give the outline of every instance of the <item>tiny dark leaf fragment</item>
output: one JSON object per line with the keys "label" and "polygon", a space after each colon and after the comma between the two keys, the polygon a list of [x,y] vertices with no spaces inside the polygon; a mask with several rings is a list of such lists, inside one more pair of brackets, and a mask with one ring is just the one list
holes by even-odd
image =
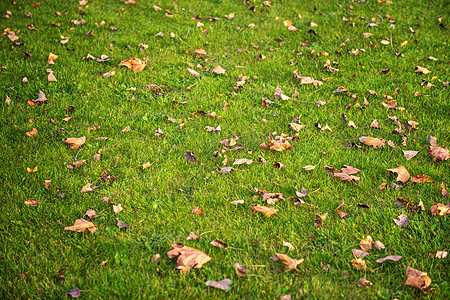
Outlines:
{"label": "tiny dark leaf fragment", "polygon": [[196,158],[193,153],[194,152],[189,151],[186,151],[184,155],[187,160],[191,163],[196,163]]}

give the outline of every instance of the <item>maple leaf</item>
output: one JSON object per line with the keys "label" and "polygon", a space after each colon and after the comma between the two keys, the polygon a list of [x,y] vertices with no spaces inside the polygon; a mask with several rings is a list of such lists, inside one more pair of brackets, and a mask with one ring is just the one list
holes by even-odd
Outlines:
{"label": "maple leaf", "polygon": [[178,257],[177,262],[177,269],[181,270],[181,272],[186,272],[193,268],[200,268],[206,263],[212,259],[208,255],[201,251],[184,245],[180,243],[176,244],[172,244],[172,248],[167,254],[169,258],[173,258]]}
{"label": "maple leaf", "polygon": [[385,141],[382,139],[370,137],[362,136],[359,139],[359,141],[369,146],[371,146],[375,149],[377,149],[380,147],[385,148]]}
{"label": "maple leaf", "polygon": [[231,282],[232,283],[231,279],[230,279],[227,278],[220,281],[206,281],[205,285],[220,289],[225,291],[229,291],[230,287]]}
{"label": "maple leaf", "polygon": [[73,149],[77,149],[86,142],[86,138],[84,135],[83,137],[75,138],[64,138],[62,141],[66,143],[70,144],[70,148]]}
{"label": "maple leaf", "polygon": [[281,260],[282,263],[285,264],[285,271],[289,271],[293,269],[295,269],[298,273],[297,266],[303,263],[304,261],[304,259],[295,259],[291,258],[287,255],[278,253],[276,253],[276,260]]}
{"label": "maple leaf", "polygon": [[80,232],[84,232],[87,228],[91,233],[94,233],[97,229],[93,223],[84,219],[76,219],[78,220],[74,221],[74,225],[70,226],[64,228],[64,230],[68,230]]}
{"label": "maple leaf", "polygon": [[147,57],[143,60],[138,59],[140,58],[133,57],[125,60],[123,60],[117,65],[120,66],[125,66],[134,71],[135,72],[142,72],[147,65],[148,57]]}
{"label": "maple leaf", "polygon": [[278,216],[277,211],[279,210],[272,208],[268,207],[259,205],[260,204],[256,204],[252,206],[252,213],[257,212],[259,212],[268,218],[274,214],[277,214]]}
{"label": "maple leaf", "polygon": [[397,175],[396,181],[401,181],[399,182],[405,183],[410,177],[410,175],[406,168],[402,166],[399,166],[399,167],[392,169],[386,169],[390,172],[396,173]]}
{"label": "maple leaf", "polygon": [[434,162],[447,160],[450,159],[450,156],[449,149],[445,147],[431,146],[427,146],[427,148],[429,152],[429,156],[431,156],[432,157]]}
{"label": "maple leaf", "polygon": [[407,281],[406,279],[405,285],[411,286],[422,290],[426,289],[431,283],[431,280],[427,273],[418,270],[410,267],[408,267],[406,271]]}

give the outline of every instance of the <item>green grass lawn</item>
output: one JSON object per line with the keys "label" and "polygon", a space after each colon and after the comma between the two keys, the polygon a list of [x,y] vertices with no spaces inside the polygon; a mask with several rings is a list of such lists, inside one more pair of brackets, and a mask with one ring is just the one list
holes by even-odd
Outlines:
{"label": "green grass lawn", "polygon": [[[0,182],[0,294],[3,299],[59,299],[76,286],[84,299],[115,298],[192,299],[196,298],[277,299],[286,294],[295,299],[385,299],[450,298],[449,258],[436,258],[431,254],[450,249],[449,216],[433,216],[430,207],[450,200],[442,195],[441,182],[450,188],[449,161],[434,162],[427,149],[429,135],[436,137],[437,146],[450,147],[449,40],[450,18],[448,1],[271,1],[270,6],[258,1],[155,1],[88,0],[86,6],[74,1],[43,0],[35,7],[30,1],[10,0],[0,2],[0,25],[4,33],[0,38]],[[166,255],[177,242],[206,253],[212,260],[183,274],[177,267],[177,260]],[[386,249],[367,251],[365,271],[352,267],[353,252],[368,235],[384,244]],[[423,290],[405,285],[408,266],[427,273],[433,283]],[[351,182],[332,177],[323,166],[339,168],[347,164],[360,170],[359,181]],[[428,183],[398,182],[395,174],[386,171],[403,165],[412,177],[423,173],[435,179]],[[291,137],[292,150],[276,151],[260,148],[270,135]],[[97,227],[96,233],[63,230],[82,217]],[[283,262],[270,259],[278,253],[305,260],[294,270],[286,271]],[[149,60],[143,72],[134,72],[118,63],[132,57]],[[375,149],[358,141],[361,136],[385,139],[386,147]],[[207,286],[205,281],[217,281],[227,278],[232,280],[229,292]],[[267,204],[255,189],[284,195],[274,204]],[[251,214],[254,203],[276,209],[278,215]],[[83,137],[87,140],[79,149],[72,149],[62,139]],[[235,137],[241,149],[226,152],[221,141]],[[294,76],[294,71],[302,76],[321,81],[322,85],[304,84]],[[407,227],[397,226],[393,220],[404,214],[410,219]],[[238,276],[233,264],[247,265],[247,276]],[[399,261],[375,262],[388,255],[403,256]],[[49,101],[32,106],[41,90]],[[299,206],[295,188],[308,190]],[[124,208],[117,215],[103,197]],[[335,211],[343,198],[346,221]],[[288,124],[298,122],[307,126],[296,133]],[[420,151],[414,158],[407,160],[402,150]],[[252,164],[232,165],[240,157],[253,160]],[[214,238],[229,245],[224,249],[211,245]],[[373,286],[358,287],[360,277],[369,280]],[[235,168],[228,175],[217,172],[222,166]],[[100,215],[92,220],[84,214],[91,209]],[[211,72],[217,65],[227,70],[223,75]],[[191,150],[197,162],[189,162],[184,155]],[[82,58],[90,55],[96,58],[107,55],[105,62]],[[413,71],[417,65],[431,71],[426,74]],[[190,232],[203,236],[199,239],[185,240]],[[90,183],[97,189],[81,193],[82,188]],[[220,131],[207,131],[204,127],[220,125]],[[118,228],[117,220],[130,224],[128,228]],[[37,206],[24,204],[28,199],[37,199]],[[49,52],[59,56],[49,65]],[[58,81],[48,81],[49,69]],[[277,88],[281,89],[283,97],[273,97]],[[395,100],[397,108],[381,104]],[[71,164],[82,159],[87,161],[78,167]],[[103,74],[112,70],[116,75],[104,78]],[[389,116],[396,116],[403,132]],[[409,204],[398,206],[400,196]],[[414,209],[422,200],[424,211]],[[269,104],[262,108],[262,99],[267,97]],[[369,126],[377,119],[380,129]],[[107,180],[101,178],[104,173],[114,176]],[[283,246],[283,242],[291,242],[293,249]],[[156,253],[162,255],[158,262],[153,261]],[[406,122],[419,122],[415,129]],[[200,73],[196,76],[189,73],[188,68]],[[158,127],[165,135],[155,136]],[[295,28],[284,26],[288,19]],[[29,138],[33,127],[38,133]],[[323,221],[317,216],[329,213]],[[192,213],[197,206],[203,213]],[[390,139],[397,147],[387,146]],[[44,180],[52,180],[47,189]],[[357,128],[347,126],[352,120]]]}

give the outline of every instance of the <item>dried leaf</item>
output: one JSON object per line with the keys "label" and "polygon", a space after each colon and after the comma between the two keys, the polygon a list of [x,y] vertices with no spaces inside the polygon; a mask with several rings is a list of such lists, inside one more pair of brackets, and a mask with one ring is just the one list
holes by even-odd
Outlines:
{"label": "dried leaf", "polygon": [[359,141],[369,146],[371,146],[375,149],[379,148],[380,147],[385,148],[385,141],[381,139],[378,138],[368,137],[363,136],[359,138]]}
{"label": "dried leaf", "polygon": [[52,180],[45,180],[44,183],[45,188],[48,189],[49,189],[50,183],[51,185]]}
{"label": "dried leaf", "polygon": [[72,226],[65,227],[64,230],[70,230],[72,231],[83,232],[87,229],[92,233],[94,233],[97,229],[93,223],[84,219],[77,219],[74,223],[74,225]]}
{"label": "dried leaf", "polygon": [[266,217],[268,218],[274,214],[278,214],[277,213],[278,210],[276,209],[264,206],[260,206],[259,204],[256,204],[252,206],[252,213],[256,212],[260,212],[262,214]]}
{"label": "dried leaf", "polygon": [[407,227],[409,222],[407,215],[403,214],[398,217],[400,219],[393,219],[396,225],[399,226]]}
{"label": "dried leaf", "polygon": [[57,80],[53,73],[54,72],[50,72],[48,75],[48,81],[51,82],[57,82]]}
{"label": "dried leaf", "polygon": [[114,76],[116,73],[115,71],[109,71],[104,73],[103,74],[103,78],[106,78]]}
{"label": "dried leaf", "polygon": [[352,175],[349,175],[345,173],[333,173],[333,178],[338,178],[343,181],[346,181],[355,183],[360,180],[360,177]]}
{"label": "dried leaf", "polygon": [[307,171],[314,170],[316,166],[312,165],[306,165],[301,168],[305,169]]}
{"label": "dried leaf", "polygon": [[335,210],[337,214],[338,214],[341,219],[346,220],[348,217],[348,215],[344,212],[339,209],[344,205],[345,202],[344,199],[342,199],[340,204]]}
{"label": "dried leaf", "polygon": [[116,217],[117,223],[117,227],[118,225],[119,229],[124,228],[129,228],[130,225],[122,221],[117,218]]}
{"label": "dried leaf", "polygon": [[431,146],[437,146],[436,142],[436,138],[433,136],[428,136],[428,140]]}
{"label": "dried leaf", "polygon": [[434,180],[433,178],[427,175],[421,174],[420,174],[413,176],[411,179],[413,183],[426,183],[433,182]]}
{"label": "dried leaf", "polygon": [[405,284],[422,290],[426,289],[431,283],[431,281],[430,277],[428,277],[427,273],[418,270],[410,267],[408,267],[406,271],[407,280],[406,280]]}
{"label": "dried leaf", "polygon": [[66,143],[70,144],[70,148],[73,149],[77,149],[85,143],[86,139],[86,138],[84,135],[83,137],[75,138],[64,138],[62,141]]}
{"label": "dried leaf", "polygon": [[113,210],[115,215],[116,214],[120,213],[123,209],[121,205],[121,204],[117,205],[113,205]]}
{"label": "dried leaf", "polygon": [[28,207],[29,206],[38,206],[38,203],[36,199],[32,198],[29,199],[25,201],[24,200],[24,204]]}
{"label": "dried leaf", "polygon": [[392,169],[386,169],[390,172],[398,174],[397,175],[396,181],[401,181],[399,182],[405,183],[410,177],[410,175],[406,168],[402,166],[399,166],[399,167]]}
{"label": "dried leaf", "polygon": [[430,209],[433,216],[443,216],[449,214],[450,214],[450,203],[446,205],[445,205],[441,203],[436,203],[438,204],[433,205]]}
{"label": "dried leaf", "polygon": [[355,258],[362,258],[370,254],[368,252],[357,249],[351,249],[352,253],[353,254]]}
{"label": "dried leaf", "polygon": [[302,125],[297,123],[288,123],[288,124],[291,128],[297,132],[298,132],[302,129],[306,128],[306,125]]}
{"label": "dried leaf", "polygon": [[231,282],[232,283],[231,279],[230,279],[227,278],[220,281],[206,281],[205,285],[220,289],[225,291],[229,291],[230,287]]}
{"label": "dried leaf", "polygon": [[194,232],[190,232],[189,236],[185,239],[188,240],[193,240],[198,239],[203,237],[200,235],[195,234]]}
{"label": "dried leaf", "polygon": [[180,243],[177,244],[172,244],[172,248],[167,254],[169,258],[173,258],[178,257],[177,262],[177,269],[181,270],[182,272],[186,272],[193,268],[200,268],[206,263],[212,259],[208,255],[201,251],[184,245]]}
{"label": "dried leaf", "polygon": [[365,239],[361,240],[359,244],[362,250],[365,251],[370,251],[372,248],[373,240],[371,236],[369,234]]}
{"label": "dried leaf", "polygon": [[382,263],[387,260],[395,261],[395,262],[401,259],[402,257],[403,256],[393,255],[389,255],[391,256],[387,256],[383,258],[381,258],[375,261],[378,263]]}
{"label": "dried leaf", "polygon": [[234,170],[234,168],[232,167],[224,167],[220,168],[217,168],[217,171],[218,173],[227,174]]}
{"label": "dried leaf", "polygon": [[81,296],[81,292],[79,288],[77,287],[74,288],[70,290],[71,291],[65,293],[65,295],[69,295],[73,297],[74,298],[79,298]]}
{"label": "dried leaf", "polygon": [[356,174],[362,171],[358,169],[351,166],[345,165],[343,165],[343,167],[341,169],[342,172],[349,175]]}
{"label": "dried leaf", "polygon": [[134,57],[129,59],[121,61],[118,65],[119,66],[125,66],[134,71],[135,72],[142,72],[145,67],[146,67],[148,59],[148,57],[147,57],[143,60],[141,60],[139,59]]}
{"label": "dried leaf", "polygon": [[282,193],[268,193],[264,192],[262,195],[262,201],[267,203],[268,205],[272,205],[276,203],[279,200],[285,200]]}
{"label": "dried leaf", "polygon": [[211,72],[214,73],[219,74],[223,74],[227,71],[220,66],[218,66],[214,68]]}
{"label": "dried leaf", "polygon": [[417,66],[415,66],[414,69],[415,72],[418,72],[424,74],[429,74],[430,72],[429,70],[423,67]]}
{"label": "dried leaf", "polygon": [[196,163],[196,159],[193,153],[194,152],[188,151],[186,151],[184,155],[187,160],[191,163]]}
{"label": "dried leaf", "polygon": [[192,75],[196,76],[200,76],[200,74],[196,71],[190,68],[188,68],[187,71],[189,73]]}
{"label": "dried leaf", "polygon": [[36,166],[32,169],[28,167],[27,166],[27,171],[28,173],[32,173],[37,172],[38,168],[38,166]]}
{"label": "dried leaf", "polygon": [[445,184],[443,183],[441,183],[440,186],[442,190],[441,192],[442,196],[449,196],[449,194],[445,187]]}
{"label": "dried leaf", "polygon": [[90,183],[89,183],[85,185],[84,185],[81,190],[81,193],[93,191],[95,187]]}
{"label": "dried leaf", "polygon": [[27,132],[26,133],[27,136],[30,137],[36,136],[37,134],[38,133],[36,128],[33,128],[31,131]]}
{"label": "dried leaf", "polygon": [[283,262],[284,265],[285,263],[285,271],[289,271],[293,269],[297,270],[297,266],[304,262],[304,259],[293,259],[288,256],[284,254],[276,253],[276,257]]}
{"label": "dried leaf", "polygon": [[248,165],[252,163],[254,161],[250,159],[241,158],[243,159],[236,159],[233,164],[234,165],[239,165],[246,164]]}
{"label": "dried leaf", "polygon": [[238,264],[240,263],[236,263],[235,262],[234,267],[238,276],[241,277],[243,276],[247,276],[247,267],[244,265]]}
{"label": "dried leaf", "polygon": [[449,149],[444,147],[432,146],[427,146],[427,148],[429,152],[429,156],[432,157],[434,162],[447,160],[450,159],[450,156]]}
{"label": "dried leaf", "polygon": [[211,240],[211,245],[218,247],[222,249],[227,249],[227,244],[223,242],[216,239],[215,238],[212,242]]}
{"label": "dried leaf", "polygon": [[375,241],[373,245],[375,245],[373,246],[379,250],[385,249],[385,245],[379,241]]}
{"label": "dried leaf", "polygon": [[281,152],[282,151],[287,150],[291,150],[293,149],[290,145],[287,139],[283,137],[279,137],[278,139],[273,139],[273,138],[270,134],[269,139],[269,144],[268,146],[265,142],[260,145],[261,148],[268,150],[272,150]]}
{"label": "dried leaf", "polygon": [[368,287],[374,285],[371,282],[366,279],[362,278],[358,280],[357,285],[360,287]]}
{"label": "dried leaf", "polygon": [[294,251],[295,250],[295,246],[289,242],[283,241],[282,244],[283,246],[288,247],[290,251]]}
{"label": "dried leaf", "polygon": [[403,153],[407,160],[409,160],[416,156],[419,152],[420,151],[407,150],[403,150]]}
{"label": "dried leaf", "polygon": [[86,211],[85,215],[86,215],[91,219],[95,218],[99,216],[100,215],[96,213],[95,210],[90,209]]}
{"label": "dried leaf", "polygon": [[448,253],[447,251],[437,251],[433,253],[428,254],[430,255],[429,256],[438,258],[442,259],[447,257]]}
{"label": "dried leaf", "polygon": [[359,258],[349,261],[351,262],[353,267],[358,270],[362,270],[363,271],[367,269],[367,267],[366,263],[363,259]]}

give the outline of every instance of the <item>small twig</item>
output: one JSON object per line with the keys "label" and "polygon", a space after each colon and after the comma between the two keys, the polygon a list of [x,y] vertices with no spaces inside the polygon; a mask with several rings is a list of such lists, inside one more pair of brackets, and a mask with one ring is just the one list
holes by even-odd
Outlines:
{"label": "small twig", "polygon": [[82,148],[80,148],[76,155],[74,159],[74,161],[77,161],[78,154],[84,149]]}
{"label": "small twig", "polygon": [[382,24],[384,20],[381,15],[378,14],[377,16],[379,16],[381,18],[382,22]]}
{"label": "small twig", "polygon": [[392,51],[395,52],[394,47],[393,49],[392,37],[392,33],[391,31],[390,38],[390,43]]}
{"label": "small twig", "polygon": [[267,267],[264,265],[249,265],[246,267],[255,267],[253,268],[262,267]]}

